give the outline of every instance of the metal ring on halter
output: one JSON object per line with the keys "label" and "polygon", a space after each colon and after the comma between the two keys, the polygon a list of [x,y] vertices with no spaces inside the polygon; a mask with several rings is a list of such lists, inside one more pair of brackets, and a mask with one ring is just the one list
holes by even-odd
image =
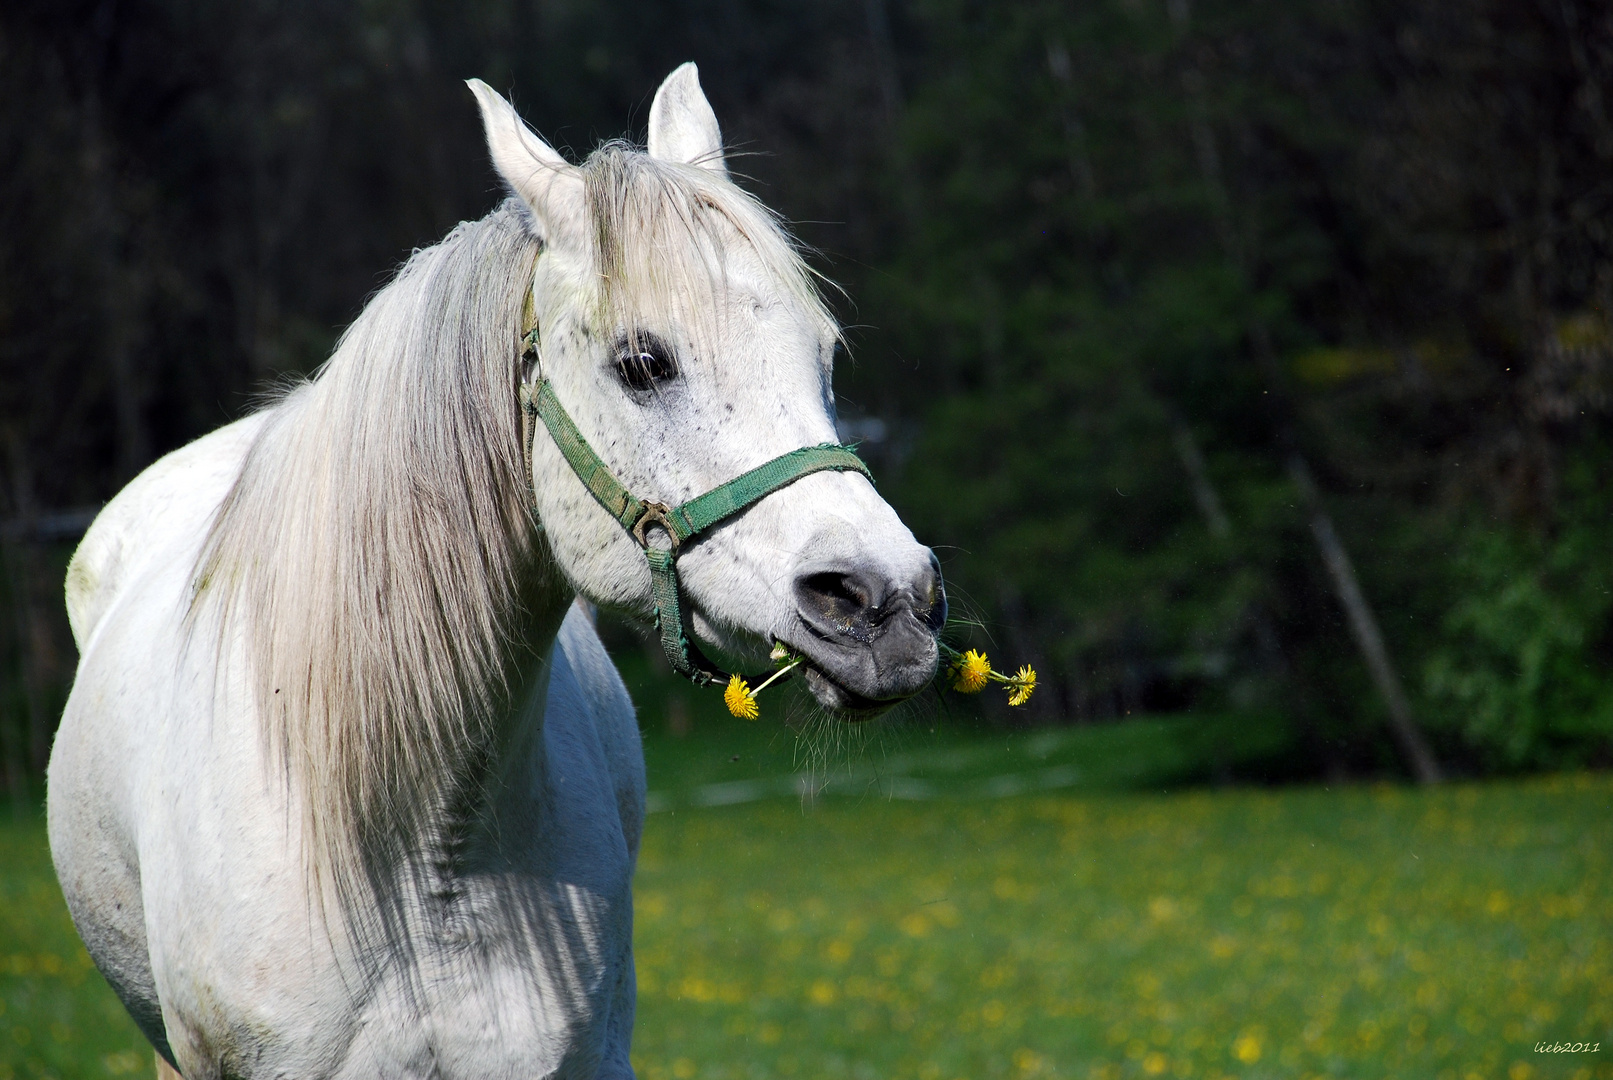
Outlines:
{"label": "metal ring on halter", "polygon": [[646,528],[658,525],[670,539],[671,551],[676,553],[680,546],[680,539],[671,522],[670,515],[673,509],[661,502],[644,502],[642,506],[642,512],[632,527],[631,532],[642,548],[649,550],[650,546],[646,535]]}

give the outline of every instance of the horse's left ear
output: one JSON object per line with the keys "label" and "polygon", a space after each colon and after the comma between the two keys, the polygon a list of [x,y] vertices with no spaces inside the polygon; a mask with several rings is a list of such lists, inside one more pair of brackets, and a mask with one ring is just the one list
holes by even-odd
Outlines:
{"label": "horse's left ear", "polygon": [[547,242],[564,239],[579,243],[586,234],[583,184],[579,171],[526,126],[509,102],[480,79],[466,80],[479,105],[493,164],[503,179],[534,212]]}
{"label": "horse's left ear", "polygon": [[701,166],[723,175],[727,174],[720,131],[716,117],[700,86],[696,64],[689,62],[680,66],[667,77],[656,93],[649,115],[648,152],[652,158]]}

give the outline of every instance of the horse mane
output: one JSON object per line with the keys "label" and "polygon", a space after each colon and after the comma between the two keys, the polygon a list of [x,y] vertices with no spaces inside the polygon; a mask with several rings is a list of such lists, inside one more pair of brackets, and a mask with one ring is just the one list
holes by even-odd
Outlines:
{"label": "horse mane", "polygon": [[287,391],[273,405],[211,527],[199,558],[192,615],[211,598],[222,604],[221,630],[240,626],[252,691],[272,749],[303,796],[311,867],[346,901],[419,838],[419,829],[455,784],[473,780],[508,691],[511,658],[535,561],[535,536],[523,480],[518,399],[520,317],[539,243],[526,208],[512,198],[481,221],[461,224],[437,245],[416,252],[351,325],[315,378]]}
{"label": "horse mane", "polygon": [[[533,660],[522,620],[554,571],[531,519],[519,439],[520,318],[541,243],[530,210],[513,197],[480,221],[461,224],[437,245],[416,252],[364,309],[317,374],[267,405],[265,420],[204,541],[193,581],[192,625],[209,606],[217,612],[222,655],[243,656],[268,745],[301,797],[308,861],[316,882],[350,916],[366,908],[398,931],[397,916],[360,902],[387,895],[401,862],[427,871],[445,814],[463,813],[486,776],[518,667]],[[620,325],[626,306],[675,309],[684,315],[721,285],[713,274],[723,245],[737,239],[755,252],[768,276],[834,328],[810,271],[773,213],[716,171],[657,161],[623,143],[606,143],[580,166],[590,220],[600,325]]]}

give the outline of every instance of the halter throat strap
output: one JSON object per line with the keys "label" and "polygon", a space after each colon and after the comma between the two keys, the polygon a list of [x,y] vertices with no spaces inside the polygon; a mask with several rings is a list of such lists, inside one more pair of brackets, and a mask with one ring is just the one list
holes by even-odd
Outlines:
{"label": "halter throat strap", "polygon": [[[738,515],[768,495],[819,471],[855,471],[873,481],[867,465],[847,446],[831,443],[799,448],[779,456],[673,508],[635,497],[615,476],[589,444],[557,398],[552,383],[540,374],[535,380],[521,383],[520,399],[528,427],[533,416],[542,421],[564,458],[593,496],[640,545],[650,566],[656,622],[663,651],[674,670],[700,686],[729,678],[702,655],[690,636],[676,571],[676,559],[683,545],[726,519]],[[648,530],[659,527],[670,539],[670,549],[650,546]],[[531,431],[524,434],[529,458]],[[531,485],[531,465],[528,459],[528,480]]]}

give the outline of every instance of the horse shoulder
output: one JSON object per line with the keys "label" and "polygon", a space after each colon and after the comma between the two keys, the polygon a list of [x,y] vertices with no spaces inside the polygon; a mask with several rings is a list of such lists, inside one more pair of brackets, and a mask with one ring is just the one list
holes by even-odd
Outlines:
{"label": "horse shoulder", "polygon": [[246,453],[263,422],[263,414],[256,414],[217,430],[159,459],[137,476],[97,515],[70,561],[65,584],[66,601],[71,629],[81,654],[113,604],[135,572],[150,556],[167,548],[169,540],[199,541],[212,515],[238,474]]}
{"label": "horse shoulder", "polygon": [[563,652],[603,752],[617,796],[618,807],[629,852],[636,856],[644,813],[645,769],[642,746],[633,703],[616,667],[603,646],[585,603],[579,600],[566,615],[556,643]]}

